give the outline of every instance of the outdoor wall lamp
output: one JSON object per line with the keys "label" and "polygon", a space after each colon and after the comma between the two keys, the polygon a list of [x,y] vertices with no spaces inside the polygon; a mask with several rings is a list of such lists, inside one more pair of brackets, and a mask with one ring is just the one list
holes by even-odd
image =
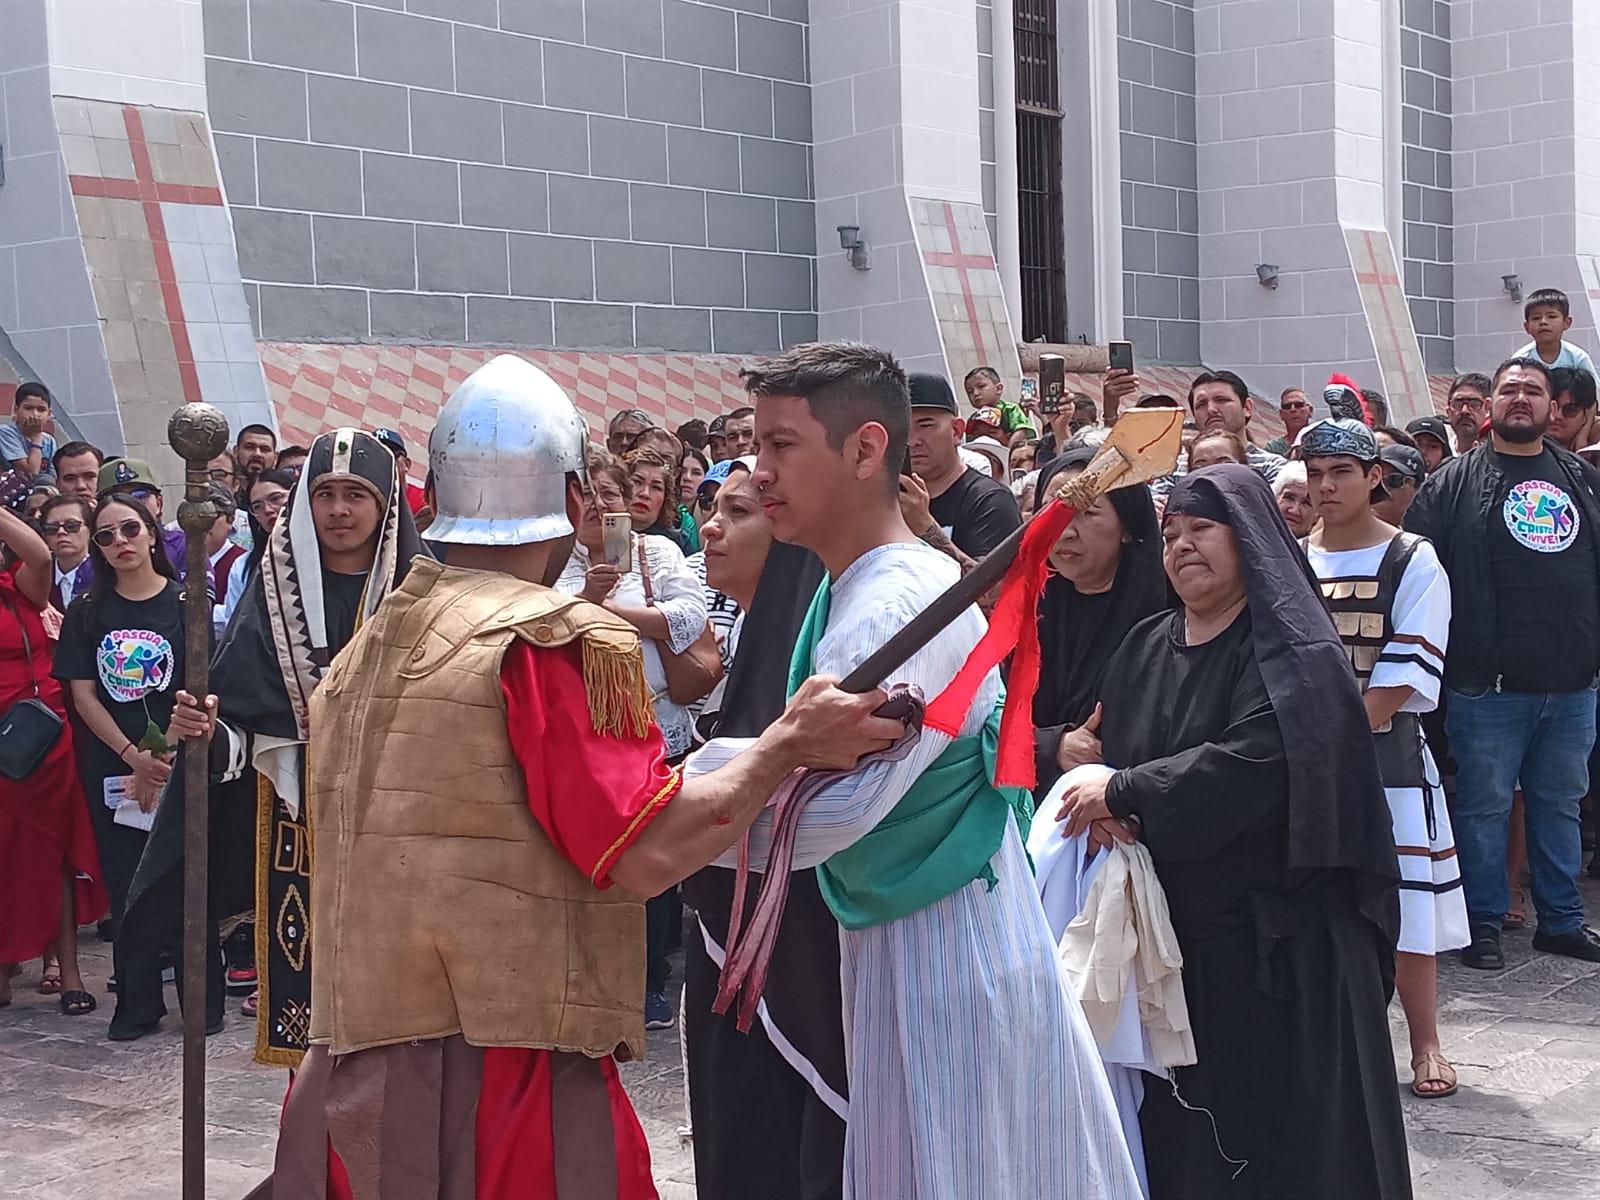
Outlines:
{"label": "outdoor wall lamp", "polygon": [[861,235],[860,227],[856,225],[838,225],[837,230],[839,235],[841,248],[849,252],[850,265],[856,270],[865,271],[871,268],[870,246]]}
{"label": "outdoor wall lamp", "polygon": [[1511,273],[1502,276],[1504,291],[1514,303],[1521,303],[1523,296],[1522,285],[1519,274]]}
{"label": "outdoor wall lamp", "polygon": [[1255,269],[1259,284],[1267,289],[1277,290],[1280,272],[1278,264],[1262,263],[1257,265]]}

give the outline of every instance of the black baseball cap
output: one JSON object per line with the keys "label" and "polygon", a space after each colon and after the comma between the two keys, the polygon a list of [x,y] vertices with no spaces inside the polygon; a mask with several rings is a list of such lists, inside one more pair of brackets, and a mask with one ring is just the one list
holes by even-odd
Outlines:
{"label": "black baseball cap", "polygon": [[383,444],[396,456],[410,457],[403,437],[399,432],[393,429],[377,429],[372,432],[372,436],[378,441]]}
{"label": "black baseball cap", "polygon": [[718,415],[712,419],[707,428],[708,433],[708,437],[725,437],[726,415]]}
{"label": "black baseball cap", "polygon": [[952,388],[946,379],[934,373],[911,373],[908,378],[911,408],[940,409],[959,416],[959,410]]}
{"label": "black baseball cap", "polygon": [[1394,470],[1411,479],[1419,486],[1426,481],[1428,475],[1425,461],[1419,451],[1409,446],[1397,444],[1382,447],[1379,452],[1379,461],[1385,468]]}
{"label": "black baseball cap", "polygon": [[1414,435],[1427,435],[1439,441],[1444,448],[1444,457],[1451,457],[1453,453],[1447,424],[1443,417],[1435,415],[1421,417],[1413,420],[1406,427],[1406,432]]}

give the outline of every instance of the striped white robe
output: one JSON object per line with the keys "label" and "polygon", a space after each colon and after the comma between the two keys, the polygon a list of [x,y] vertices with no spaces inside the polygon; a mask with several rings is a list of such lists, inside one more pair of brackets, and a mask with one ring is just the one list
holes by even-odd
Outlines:
{"label": "striped white robe", "polygon": [[[1016,825],[1010,822],[991,866],[998,882],[992,890],[980,879],[909,917],[860,931],[841,931],[843,1011],[850,1095],[846,1142],[846,1196],[861,1200],[1137,1200],[1141,1191],[1100,1058],[1080,1008],[1066,989]],[[815,672],[843,677],[958,578],[953,561],[924,545],[890,544],[861,555],[834,583],[828,625],[815,650]],[[798,834],[794,868],[818,865],[874,828],[949,743],[948,737],[926,730],[910,754],[899,762],[870,765],[822,793],[805,808]],[[972,607],[889,680],[915,684],[931,699],[948,684],[984,631],[983,617]],[[744,739],[717,739],[688,761],[690,775],[712,771],[750,743]],[[997,672],[982,686],[962,729],[963,736],[977,734],[996,704],[1000,686]],[[751,832],[752,867],[764,870],[770,839],[769,817],[764,814]],[[718,863],[735,866],[736,850]]]}

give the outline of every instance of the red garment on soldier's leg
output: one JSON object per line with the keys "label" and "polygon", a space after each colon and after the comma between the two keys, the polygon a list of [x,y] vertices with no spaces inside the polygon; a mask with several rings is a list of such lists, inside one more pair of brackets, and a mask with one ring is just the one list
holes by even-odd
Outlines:
{"label": "red garment on soldier's leg", "polygon": [[[477,1119],[476,1200],[518,1200],[530,1196],[557,1196],[551,1084],[551,1054],[547,1051],[507,1047],[485,1048]],[[599,1060],[606,1082],[614,1132],[617,1200],[659,1200],[650,1172],[648,1143],[619,1079],[613,1060]]]}
{"label": "red garment on soldier's leg", "polygon": [[328,1171],[327,1200],[353,1200],[353,1192],[346,1169],[334,1148],[330,1137],[328,1148]]}

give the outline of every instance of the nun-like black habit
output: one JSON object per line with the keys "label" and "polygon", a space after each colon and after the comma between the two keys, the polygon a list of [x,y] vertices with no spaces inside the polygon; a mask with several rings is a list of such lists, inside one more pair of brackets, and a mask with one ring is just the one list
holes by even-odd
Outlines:
{"label": "nun-like black habit", "polygon": [[[697,1187],[702,1200],[828,1200],[842,1196],[846,1090],[837,920],[823,902],[814,870],[795,871],[771,960],[760,1017],[747,1034],[736,1030],[736,1013],[713,1014],[733,898],[734,871],[708,866],[683,883],[683,897],[699,918],[686,947],[684,1017]],[[824,572],[819,559],[802,548],[774,541],[744,623],[714,733],[718,736],[757,736],[783,712],[792,648]],[[748,885],[746,918],[760,894],[761,876],[753,875]]]}
{"label": "nun-like black habit", "polygon": [[1386,1013],[1398,919],[1396,856],[1370,732],[1355,681],[1307,564],[1260,477],[1248,468],[1226,464],[1189,474],[1171,492],[1164,520],[1184,514],[1227,524],[1238,543],[1248,604],[1230,626],[1208,642],[1187,644],[1183,609],[1150,618],[1133,629],[1108,666],[1101,692],[1103,759],[1118,770],[1106,787],[1106,804],[1114,816],[1136,818],[1168,899],[1184,960],[1183,976],[1199,1062],[1176,1072],[1177,1099],[1165,1082],[1150,1080],[1141,1114],[1153,1200],[1216,1198],[1263,1200],[1398,1200],[1412,1193]]}
{"label": "nun-like black habit", "polygon": [[[1102,593],[1084,594],[1069,580],[1054,574],[1045,585],[1039,609],[1041,674],[1033,705],[1037,774],[1036,797],[1042,799],[1062,774],[1056,752],[1063,733],[1083,724],[1092,714],[1109,660],[1133,625],[1171,605],[1162,563],[1160,529],[1149,490],[1142,485],[1114,490],[1098,502],[1112,505],[1127,537],[1111,587]],[[1041,506],[1052,482],[1064,472],[1081,472],[1096,454],[1095,447],[1073,447],[1051,461],[1039,476],[1036,495]]]}

